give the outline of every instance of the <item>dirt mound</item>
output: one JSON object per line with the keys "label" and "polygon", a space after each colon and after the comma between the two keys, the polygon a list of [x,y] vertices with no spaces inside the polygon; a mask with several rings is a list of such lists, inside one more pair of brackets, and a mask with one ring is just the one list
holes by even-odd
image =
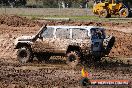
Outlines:
{"label": "dirt mound", "polygon": [[125,27],[130,26],[132,22],[125,23],[111,22],[101,22],[89,21],[85,22],[79,21],[45,21],[47,20],[40,21],[42,20],[38,21],[40,20],[36,21],[32,20],[25,17],[21,17],[16,15],[0,15],[0,24],[4,24],[9,26],[18,27],[24,27],[22,26],[27,27],[41,26],[45,24],[52,25],[70,25],[79,26],[83,25],[88,26],[92,25],[93,27],[93,25],[96,26],[104,26],[115,27],[113,26]]}
{"label": "dirt mound", "polygon": [[107,30],[107,34],[110,34],[108,35],[113,34],[114,37],[115,35],[116,40],[115,44],[112,50],[113,51],[111,51],[109,56],[116,57],[132,57],[132,42],[131,44],[132,38],[132,34],[122,32],[114,30]]}
{"label": "dirt mound", "polygon": [[92,21],[87,22],[75,21],[51,21],[46,24],[51,25],[64,25],[77,26],[84,26],[82,25],[89,26],[91,25],[94,26],[92,25],[97,26],[103,26],[107,23],[95,22],[90,22]]}
{"label": "dirt mound", "polygon": [[0,24],[4,24],[10,26],[17,27],[21,26],[28,27],[33,27],[37,25],[41,25],[41,23],[36,21],[32,21],[32,20],[25,18],[27,17],[22,17],[14,15],[11,16],[7,15],[0,15]]}
{"label": "dirt mound", "polygon": [[[131,22],[122,23],[114,22],[101,22],[89,21],[85,22],[79,21],[50,21],[48,22],[47,20],[47,24],[50,25],[69,25],[73,26],[71,25],[76,26],[84,26],[82,25],[88,26],[92,25],[93,26],[114,26],[125,27],[132,24],[131,23]],[[43,22],[41,19],[40,22]],[[39,20],[38,19],[38,21],[39,21]],[[45,22],[45,21],[44,20],[44,22]]]}

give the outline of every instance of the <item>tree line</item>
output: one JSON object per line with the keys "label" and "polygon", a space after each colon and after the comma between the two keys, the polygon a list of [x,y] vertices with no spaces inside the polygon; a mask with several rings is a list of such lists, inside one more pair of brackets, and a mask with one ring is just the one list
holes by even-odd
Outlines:
{"label": "tree line", "polygon": [[27,0],[0,0],[0,5],[3,6],[9,6],[13,7],[16,6],[20,6],[18,5],[23,6],[21,5],[25,6],[27,2]]}
{"label": "tree line", "polygon": [[0,5],[3,6],[11,6],[12,7],[23,6],[27,7],[25,6],[29,7],[27,6],[32,7],[42,7],[42,6],[54,8],[55,7],[63,6],[64,7],[70,7],[74,4],[72,3],[79,3],[79,4],[83,6],[81,7],[85,7],[85,6],[89,0],[0,0]]}
{"label": "tree line", "polygon": [[[57,8],[62,7],[63,8],[78,7],[84,8],[89,4],[87,3],[92,2],[93,4],[94,0],[0,0],[0,5],[3,6],[18,7],[18,6],[29,7],[35,7],[33,8],[41,7],[39,8],[43,7],[42,8],[46,7],[51,8]],[[129,3],[127,2],[132,3],[132,0],[122,0],[127,3]]]}

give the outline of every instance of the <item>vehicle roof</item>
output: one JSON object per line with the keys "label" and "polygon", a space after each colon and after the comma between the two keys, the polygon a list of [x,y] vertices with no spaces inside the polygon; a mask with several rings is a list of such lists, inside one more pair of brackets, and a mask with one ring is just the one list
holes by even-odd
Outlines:
{"label": "vehicle roof", "polygon": [[63,26],[47,26],[47,27],[60,28],[83,28],[89,30],[92,28],[101,28],[103,27],[91,26],[67,26],[61,25]]}

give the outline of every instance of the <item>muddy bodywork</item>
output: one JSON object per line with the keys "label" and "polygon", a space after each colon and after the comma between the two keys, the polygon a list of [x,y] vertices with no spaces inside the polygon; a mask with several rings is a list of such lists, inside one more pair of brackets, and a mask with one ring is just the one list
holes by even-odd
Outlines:
{"label": "muddy bodywork", "polygon": [[106,39],[105,30],[104,28],[95,27],[91,26],[48,26],[46,27],[42,27],[38,33],[34,36],[23,36],[16,39],[15,44],[15,49],[19,49],[19,48],[24,46],[29,47],[31,48],[32,52],[36,53],[43,52],[58,54],[61,54],[66,55],[68,52],[76,50],[80,52],[81,52],[82,55],[92,55],[96,57],[102,57],[109,53],[108,52],[112,49],[109,49],[113,47],[113,45],[109,48],[107,47],[110,39],[110,36],[108,41],[108,39]]}

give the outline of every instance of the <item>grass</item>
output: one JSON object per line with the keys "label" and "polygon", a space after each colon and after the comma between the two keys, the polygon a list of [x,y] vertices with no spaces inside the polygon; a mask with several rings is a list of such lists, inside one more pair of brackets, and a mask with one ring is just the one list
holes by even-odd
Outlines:
{"label": "grass", "polygon": [[87,20],[92,21],[107,21],[110,19],[104,18],[100,18],[96,16],[47,16],[37,15],[39,16],[35,15],[21,15],[19,16],[23,16],[33,20],[43,19],[46,18],[68,18],[73,21],[89,21]]}
{"label": "grass", "polygon": [[49,16],[37,15],[39,16],[35,15],[21,15],[19,16],[23,16],[33,20],[43,19],[42,20],[46,18],[48,19],[49,18],[68,18],[72,21],[84,21],[82,22],[90,21],[103,22],[115,22],[119,23],[132,22],[132,19],[128,20],[129,19],[124,20],[123,18],[123,20],[119,18],[120,19],[116,19],[112,18],[113,19],[109,18],[100,18],[97,16],[92,15],[94,16],[87,15],[89,16]]}

